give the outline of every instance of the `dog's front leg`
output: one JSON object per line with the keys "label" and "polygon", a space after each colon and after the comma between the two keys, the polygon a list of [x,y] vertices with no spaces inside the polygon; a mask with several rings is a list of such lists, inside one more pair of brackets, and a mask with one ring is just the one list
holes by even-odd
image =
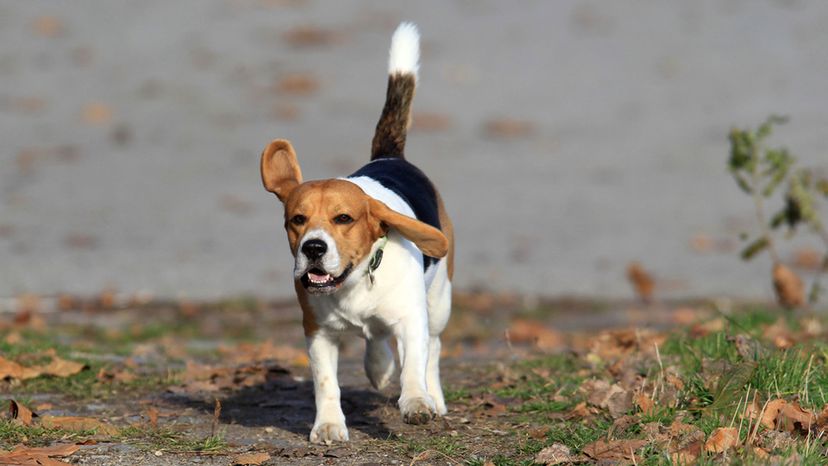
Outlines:
{"label": "dog's front leg", "polygon": [[310,436],[310,441],[316,443],[329,443],[333,441],[349,441],[349,436],[340,402],[340,390],[337,377],[338,353],[338,341],[324,332],[317,332],[307,338],[309,357],[313,376],[316,411],[315,421]]}
{"label": "dog's front leg", "polygon": [[394,332],[398,342],[399,352],[402,366],[401,371],[401,395],[399,401],[399,405],[404,422],[411,424],[424,424],[432,419],[436,411],[434,402],[427,392],[426,381],[426,371],[428,360],[428,341],[427,312],[423,309],[410,313],[394,326]]}

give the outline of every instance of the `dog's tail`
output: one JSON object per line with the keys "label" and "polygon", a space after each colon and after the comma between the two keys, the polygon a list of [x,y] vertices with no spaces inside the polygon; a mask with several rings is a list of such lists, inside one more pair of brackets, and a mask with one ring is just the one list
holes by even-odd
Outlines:
{"label": "dog's tail", "polygon": [[371,160],[390,157],[403,158],[407,131],[411,121],[411,104],[415,91],[418,73],[419,49],[419,34],[414,23],[402,22],[392,36],[389,58],[389,73],[386,99],[382,113],[378,122],[372,144]]}

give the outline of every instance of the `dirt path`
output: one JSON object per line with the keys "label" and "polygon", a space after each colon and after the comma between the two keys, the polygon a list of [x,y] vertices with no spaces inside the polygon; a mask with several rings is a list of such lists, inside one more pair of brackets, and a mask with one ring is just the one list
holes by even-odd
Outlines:
{"label": "dirt path", "polygon": [[[0,449],[67,446],[79,449],[65,459],[77,465],[229,465],[249,454],[262,455],[251,464],[441,465],[506,466],[528,464],[550,450],[575,462],[662,464],[666,461],[726,463],[735,457],[750,460],[765,458],[810,465],[827,456],[828,401],[823,387],[828,386],[828,325],[823,314],[781,312],[763,305],[724,307],[722,303],[674,303],[642,307],[632,303],[557,301],[524,303],[509,295],[457,295],[457,307],[444,337],[442,372],[449,414],[422,427],[403,424],[395,403],[400,387],[393,385],[381,393],[370,388],[362,369],[362,341],[349,342],[342,347],[340,369],[343,405],[352,441],[347,444],[313,445],[306,441],[314,418],[312,386],[301,333],[300,312],[292,302],[274,303],[248,299],[205,304],[189,302],[155,303],[108,309],[105,298],[63,303],[68,310],[43,313],[33,309],[0,318],[0,395],[17,403],[9,412],[15,419],[0,418]],[[733,430],[733,419],[739,419],[740,442],[718,446],[716,438]],[[788,407],[771,416],[755,417],[763,402]],[[39,415],[27,422],[20,406],[27,407]],[[13,370],[16,365],[37,373],[32,377]]]}

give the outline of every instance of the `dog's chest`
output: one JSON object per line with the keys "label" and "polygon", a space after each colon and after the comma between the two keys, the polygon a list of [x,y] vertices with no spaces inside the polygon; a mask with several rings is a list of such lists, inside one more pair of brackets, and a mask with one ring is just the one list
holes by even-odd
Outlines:
{"label": "dog's chest", "polygon": [[344,289],[332,295],[308,297],[319,326],[333,332],[358,334],[367,338],[384,335],[414,307],[425,308],[424,276],[422,270],[422,256],[415,246],[395,232],[390,232],[381,263],[374,273],[375,277],[373,284],[365,272],[365,264],[361,264],[346,283]]}

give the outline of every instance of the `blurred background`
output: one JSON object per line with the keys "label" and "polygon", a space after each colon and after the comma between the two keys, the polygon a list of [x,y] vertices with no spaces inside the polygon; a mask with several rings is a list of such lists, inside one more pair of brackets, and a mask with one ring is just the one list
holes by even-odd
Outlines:
{"label": "blurred background", "polygon": [[[73,1],[2,2],[0,15],[0,297],[59,293],[94,294],[106,289],[156,296],[208,299],[249,294],[264,297],[291,297],[291,260],[282,226],[282,206],[260,186],[259,153],[272,138],[289,138],[295,145],[306,179],[346,175],[365,162],[385,94],[387,54],[391,32],[401,20],[416,21],[423,37],[420,79],[407,155],[440,186],[458,232],[456,288],[609,298],[633,296],[625,275],[629,262],[638,261],[656,277],[659,297],[727,296],[770,299],[769,258],[747,265],[738,260],[739,232],[755,227],[752,206],[726,172],[730,126],[756,126],[772,112],[792,117],[772,141],[789,147],[805,166],[828,166],[828,85],[828,3],[817,0],[567,1],[502,2],[462,0],[421,2],[286,0]],[[790,256],[806,243],[784,248]]]}

